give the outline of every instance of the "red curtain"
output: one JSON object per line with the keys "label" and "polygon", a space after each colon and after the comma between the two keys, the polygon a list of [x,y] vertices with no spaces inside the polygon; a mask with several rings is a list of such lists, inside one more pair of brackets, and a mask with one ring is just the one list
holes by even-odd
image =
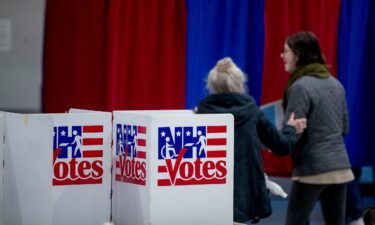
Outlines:
{"label": "red curtain", "polygon": [[66,0],[62,1],[52,0],[47,2],[45,36],[43,95],[43,112],[63,112],[72,107],[97,110],[160,109],[168,109],[185,108],[185,70],[186,34],[186,8],[185,1],[175,0],[94,0]]}
{"label": "red curtain", "polygon": [[174,109],[178,108],[183,109],[185,105],[185,84],[186,20],[186,8],[185,1],[175,0],[125,0],[111,0],[109,6],[107,34],[106,69],[106,109],[110,110],[117,109]]}
{"label": "red curtain", "polygon": [[44,48],[43,89],[43,112],[63,112],[72,107],[79,108],[104,110],[104,97],[103,93],[104,89],[104,42],[105,12],[105,0],[67,0],[61,1],[55,0],[47,1]]}
{"label": "red curtain", "polygon": [[[284,70],[283,64],[280,56],[286,37],[296,31],[307,30],[314,32],[318,38],[329,65],[331,73],[336,76],[337,66],[337,40],[340,0],[314,0],[310,1],[292,0],[265,0],[265,51],[263,71],[262,94],[261,103],[265,104],[282,98],[283,92],[289,75]],[[291,161],[289,156],[280,158],[271,153],[263,151],[263,156],[266,172],[273,175],[286,176],[290,176],[291,172]]]}

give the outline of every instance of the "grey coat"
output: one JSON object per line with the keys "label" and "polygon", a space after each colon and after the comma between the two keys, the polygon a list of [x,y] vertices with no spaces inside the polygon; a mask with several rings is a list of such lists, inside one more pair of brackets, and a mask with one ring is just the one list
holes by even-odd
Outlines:
{"label": "grey coat", "polygon": [[299,176],[314,175],[325,172],[351,167],[344,143],[343,136],[348,133],[348,115],[344,88],[337,79],[331,76],[327,78],[319,78],[312,76],[304,76],[294,82],[287,93],[288,101],[285,118],[289,118],[290,112],[296,112],[296,118],[307,117],[307,128],[299,139],[295,148],[292,153],[293,169],[293,176]]}

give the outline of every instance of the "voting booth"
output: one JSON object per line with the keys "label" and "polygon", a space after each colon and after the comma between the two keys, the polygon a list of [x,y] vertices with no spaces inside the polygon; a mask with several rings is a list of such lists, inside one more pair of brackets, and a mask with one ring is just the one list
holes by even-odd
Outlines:
{"label": "voting booth", "polygon": [[117,225],[201,225],[213,224],[218,225],[233,225],[233,128],[233,116],[229,114],[194,114],[188,110],[161,110],[159,111],[114,111],[113,116],[113,173],[112,220]]}
{"label": "voting booth", "polygon": [[5,125],[5,113],[0,111],[0,225],[3,225],[3,186],[4,170],[3,166],[4,152],[4,145],[5,139],[4,141]]}
{"label": "voting booth", "polygon": [[112,117],[111,113],[79,111],[75,113],[57,114],[26,114],[0,113],[0,130],[3,134],[4,140],[0,146],[0,150],[3,149],[4,168],[2,172],[4,180],[2,188],[3,225],[58,225],[75,224],[86,225],[101,224],[110,219],[111,205],[110,201],[111,183],[111,143]]}
{"label": "voting booth", "polygon": [[183,225],[198,224],[232,225],[233,216],[233,116],[229,114],[212,114],[198,115],[188,110],[117,111],[113,113],[71,109],[67,114],[23,114],[0,112],[0,159],[4,166],[0,166],[0,178],[5,182],[0,182],[0,225],[64,225],[68,224],[91,225],[102,224],[111,218],[116,225],[163,225],[176,224]]}

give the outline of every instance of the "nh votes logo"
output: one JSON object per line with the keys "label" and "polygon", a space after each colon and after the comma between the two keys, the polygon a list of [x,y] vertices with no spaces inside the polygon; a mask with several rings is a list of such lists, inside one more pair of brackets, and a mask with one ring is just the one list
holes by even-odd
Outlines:
{"label": "nh votes logo", "polygon": [[116,173],[115,177],[116,181],[136,184],[141,185],[146,185],[146,149],[147,145],[146,140],[146,127],[142,126],[121,124],[116,124],[116,136],[115,140],[116,150]]}
{"label": "nh votes logo", "polygon": [[54,127],[53,154],[53,168],[54,174],[53,181],[53,185],[70,185],[93,184],[98,184],[102,183],[103,171],[103,125],[90,125],[88,126],[62,126]]}
{"label": "nh votes logo", "polygon": [[227,134],[227,126],[188,126],[186,127],[162,127],[158,128],[158,186],[189,185],[218,184],[225,184],[227,172],[226,162],[227,142],[226,136]]}

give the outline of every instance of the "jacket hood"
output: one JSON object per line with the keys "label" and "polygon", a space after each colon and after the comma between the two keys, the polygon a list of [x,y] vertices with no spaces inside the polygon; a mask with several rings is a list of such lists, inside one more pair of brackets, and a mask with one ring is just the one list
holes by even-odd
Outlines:
{"label": "jacket hood", "polygon": [[258,108],[256,104],[254,99],[250,96],[238,93],[222,93],[218,94],[212,94],[208,96],[201,100],[201,101],[198,105],[198,113],[230,113],[234,116],[235,120],[235,125],[239,125],[244,123],[250,119],[255,113]]}

